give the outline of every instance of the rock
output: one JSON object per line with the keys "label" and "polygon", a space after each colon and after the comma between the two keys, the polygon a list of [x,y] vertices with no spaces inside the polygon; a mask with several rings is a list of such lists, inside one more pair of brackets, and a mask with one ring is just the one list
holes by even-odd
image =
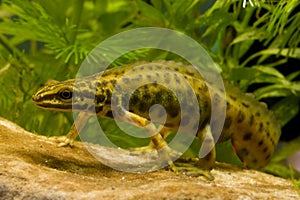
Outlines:
{"label": "rock", "polygon": [[[74,148],[66,147],[57,147],[56,143],[50,141],[47,137],[35,135],[24,130],[11,122],[4,119],[0,119],[0,199],[205,199],[299,199],[297,192],[290,181],[257,171],[242,169],[226,164],[218,164],[216,168],[211,172],[215,177],[215,181],[210,181],[202,177],[189,177],[183,174],[176,175],[172,172],[165,170],[161,170],[145,174],[129,173],[117,171],[105,166],[99,162],[92,156],[81,142],[75,142]],[[98,148],[104,152],[109,152],[111,149],[103,147]]]}

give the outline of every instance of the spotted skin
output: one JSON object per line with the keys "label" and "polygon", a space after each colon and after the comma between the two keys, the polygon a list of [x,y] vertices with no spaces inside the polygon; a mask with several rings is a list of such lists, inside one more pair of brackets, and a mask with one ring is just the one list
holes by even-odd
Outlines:
{"label": "spotted skin", "polygon": [[[213,102],[211,102],[210,89],[214,83],[205,82],[193,67],[172,61],[155,61],[151,62],[140,62],[110,69],[98,74],[76,80],[72,79],[61,82],[53,81],[48,82],[32,96],[33,101],[37,106],[47,109],[62,111],[79,111],[80,115],[77,120],[80,124],[78,131],[84,126],[91,113],[95,112],[100,116],[112,118],[117,113],[116,119],[147,129],[151,139],[151,146],[158,150],[168,148],[167,144],[164,139],[173,130],[177,130],[180,124],[186,132],[196,130],[201,142],[207,134],[211,140],[209,144],[213,149],[207,156],[198,161],[198,166],[204,169],[211,169],[215,161],[214,136],[212,136],[210,124],[215,122],[210,122],[212,104],[219,109],[223,109],[219,104],[220,99],[226,101],[226,116],[224,126],[220,138],[216,142],[221,143],[230,139],[237,154],[246,166],[257,169],[265,166],[270,160],[280,136],[280,127],[272,112],[268,110],[264,104],[255,100],[252,95],[242,93],[238,90],[225,82],[225,89],[226,99],[220,95],[223,91],[216,91]],[[166,122],[160,125],[164,128],[159,132],[152,123],[157,121],[150,121],[149,110],[154,104],[160,104],[166,109]],[[193,116],[181,113],[181,105],[191,112],[195,106],[189,99],[191,95],[195,95],[198,101],[198,107],[201,114],[200,120],[195,121]],[[61,145],[71,144],[78,135],[74,124],[70,131],[62,141]],[[171,150],[167,150],[164,155],[173,171],[177,170],[168,155]],[[176,95],[183,98],[184,106],[180,104]],[[157,111],[156,116],[159,119],[165,114]],[[185,85],[186,81],[192,90]],[[172,86],[171,89],[165,86]]]}

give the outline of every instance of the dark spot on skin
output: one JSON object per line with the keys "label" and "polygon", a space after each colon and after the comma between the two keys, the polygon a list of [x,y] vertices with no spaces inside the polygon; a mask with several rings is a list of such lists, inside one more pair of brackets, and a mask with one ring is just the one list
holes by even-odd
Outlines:
{"label": "dark spot on skin", "polygon": [[259,130],[257,131],[262,132],[263,130],[263,123],[261,121],[259,124]]}
{"label": "dark spot on skin", "polygon": [[164,92],[160,91],[156,93],[155,98],[155,103],[157,103],[161,102],[163,93]]}
{"label": "dark spot on skin", "polygon": [[231,105],[230,104],[227,100],[227,108],[226,106],[228,112],[229,109],[230,110]]}
{"label": "dark spot on skin", "polygon": [[157,70],[160,70],[162,68],[161,65],[157,65],[155,66]]}
{"label": "dark spot on skin", "polygon": [[233,100],[236,101],[236,97],[235,97],[231,95],[228,96]]}
{"label": "dark spot on skin", "polygon": [[129,97],[130,99],[129,94],[124,94],[122,97],[122,105],[124,108],[128,108],[129,104]]}
{"label": "dark spot on skin", "polygon": [[238,124],[239,123],[243,122],[245,118],[245,113],[244,115],[243,111],[240,110],[238,113],[237,120]]}
{"label": "dark spot on skin", "polygon": [[255,115],[251,114],[249,122],[249,126],[252,126],[254,122],[254,116]]}
{"label": "dark spot on skin", "polygon": [[260,112],[256,112],[255,115],[259,117],[261,115]]}
{"label": "dark spot on skin", "polygon": [[110,83],[114,85],[115,85],[117,81],[115,79],[111,79],[113,80],[110,80]]}
{"label": "dark spot on skin", "polygon": [[130,101],[130,105],[134,105],[133,106],[139,102],[139,99],[137,94],[136,96],[135,92],[132,96],[131,94]]}
{"label": "dark spot on skin", "polygon": [[152,80],[152,76],[148,74],[149,75],[146,75],[147,78],[150,82]]}
{"label": "dark spot on skin", "polygon": [[[82,82],[80,84],[79,82],[76,86],[81,88],[85,88],[86,86],[86,84]],[[97,88],[99,84],[99,83],[98,81],[97,84]]]}
{"label": "dark spot on skin", "polygon": [[168,108],[166,108],[167,113],[173,118],[177,117],[178,113],[179,115],[179,110],[178,106],[174,105],[169,105]]}
{"label": "dark spot on skin", "polygon": [[194,76],[194,73],[190,72],[186,72],[186,74],[188,74],[190,76]]}
{"label": "dark spot on skin", "polygon": [[174,97],[172,92],[169,91],[165,93],[165,101],[169,102],[170,103],[175,101]]}
{"label": "dark spot on skin", "polygon": [[82,93],[83,96],[89,98],[89,99],[93,99],[95,97],[95,93],[93,92],[88,91],[90,90],[83,90]]}
{"label": "dark spot on skin", "polygon": [[156,77],[160,77],[160,74],[156,72],[156,74],[155,72]]}
{"label": "dark spot on skin", "polygon": [[167,71],[165,74],[164,72],[164,78],[166,83],[169,84],[170,82],[170,75]]}
{"label": "dark spot on skin", "polygon": [[258,161],[257,160],[257,159],[254,158],[252,161],[255,165]]}
{"label": "dark spot on skin", "polygon": [[226,117],[224,125],[224,129],[229,129],[232,123],[232,118],[230,117]]}
{"label": "dark spot on skin", "polygon": [[95,109],[96,113],[98,113],[102,111],[103,110],[103,106],[96,106]]}
{"label": "dark spot on skin", "polygon": [[[88,104],[86,103],[82,105],[73,105],[73,107],[78,108],[81,110],[86,110],[88,108]],[[92,105],[92,107],[93,107],[93,106]],[[93,111],[93,110],[92,109],[92,111]]]}
{"label": "dark spot on skin", "polygon": [[129,84],[129,80],[130,82],[129,78],[123,77],[122,80],[125,84]]}
{"label": "dark spot on skin", "polygon": [[151,99],[151,95],[147,92],[146,91],[143,95],[144,102],[145,101],[149,101]]}
{"label": "dark spot on skin", "polygon": [[136,76],[131,80],[134,81],[142,81],[140,80],[144,77],[140,74]]}
{"label": "dark spot on skin", "polygon": [[97,82],[96,85],[96,89],[103,88],[102,83],[101,82]]}
{"label": "dark spot on skin", "polygon": [[154,145],[155,146],[159,146],[160,143],[157,139],[157,138],[152,137],[151,140]]}
{"label": "dark spot on skin", "polygon": [[260,140],[260,143],[259,141],[258,146],[262,146],[263,144],[263,140]]}
{"label": "dark spot on skin", "polygon": [[141,102],[138,104],[138,108],[139,112],[144,113],[147,111],[147,104],[143,103],[145,102]]}
{"label": "dark spot on skin", "polygon": [[200,108],[202,113],[208,113],[209,108],[209,104],[208,101],[204,100],[203,101],[199,101],[200,103]]}
{"label": "dark spot on skin", "polygon": [[265,158],[265,160],[269,160],[271,156],[269,153]]}
{"label": "dark spot on skin", "polygon": [[178,78],[177,74],[174,75],[176,83],[176,84],[180,84],[181,83],[179,78]]}
{"label": "dark spot on skin", "polygon": [[268,139],[270,136],[270,132],[268,130],[267,133],[266,132]]}
{"label": "dark spot on skin", "polygon": [[109,118],[113,118],[113,114],[112,111],[109,111],[104,115]]}
{"label": "dark spot on skin", "polygon": [[242,105],[247,108],[249,107],[249,105],[243,102],[242,101]]}
{"label": "dark spot on skin", "polygon": [[108,89],[106,89],[105,92],[106,96],[110,96],[109,97],[112,95],[110,90]]}
{"label": "dark spot on skin", "polygon": [[119,101],[119,97],[115,96],[111,99],[111,104],[114,105],[118,105]]}
{"label": "dark spot on skin", "polygon": [[190,120],[190,116],[183,116],[181,121],[180,126],[184,126],[188,125],[188,124]]}
{"label": "dark spot on skin", "polygon": [[98,94],[100,95],[96,95],[96,103],[98,104],[104,102],[106,98],[103,94]]}
{"label": "dark spot on skin", "polygon": [[220,103],[221,99],[222,98],[218,95],[216,93],[213,97],[213,105],[218,105]]}
{"label": "dark spot on skin", "polygon": [[136,72],[137,70],[136,66],[135,68],[132,69],[132,72]]}
{"label": "dark spot on skin", "polygon": [[248,132],[244,134],[243,139],[245,141],[251,140],[252,134],[251,132]]}
{"label": "dark spot on skin", "polygon": [[242,148],[242,149],[238,151],[240,155],[242,155],[246,156],[250,153],[249,152],[246,148]]}
{"label": "dark spot on skin", "polygon": [[267,152],[268,148],[266,146],[263,150],[264,153]]}
{"label": "dark spot on skin", "polygon": [[275,146],[275,142],[271,137],[271,142],[273,146]]}
{"label": "dark spot on skin", "polygon": [[149,90],[149,89],[148,85],[144,85],[143,88],[145,91],[146,92],[150,91]]}
{"label": "dark spot on skin", "polygon": [[103,87],[107,86],[107,81],[102,81],[102,83]]}

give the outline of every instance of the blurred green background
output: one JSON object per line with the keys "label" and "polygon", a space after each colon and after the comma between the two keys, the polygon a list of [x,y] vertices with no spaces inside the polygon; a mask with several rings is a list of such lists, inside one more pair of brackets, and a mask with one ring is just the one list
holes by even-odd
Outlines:
{"label": "blurred green background", "polygon": [[[297,177],[297,173],[292,170],[285,163],[285,159],[300,149],[299,111],[300,89],[300,50],[299,46],[300,38],[300,4],[299,0],[279,1],[252,1],[254,5],[247,1],[247,5],[243,6],[244,0],[213,1],[209,0],[188,0],[184,1],[164,0],[70,0],[66,1],[56,0],[47,1],[43,0],[3,0],[0,4],[0,79],[1,85],[0,108],[0,116],[6,118],[35,133],[49,136],[56,135],[63,135],[67,133],[73,121],[72,114],[45,110],[35,107],[31,100],[31,95],[49,79],[63,80],[74,78],[83,60],[94,47],[107,38],[123,31],[146,26],[163,27],[179,31],[193,38],[203,46],[222,70],[222,75],[234,85],[238,86],[242,91],[254,93],[256,99],[267,103],[270,109],[274,111],[282,126],[282,134],[280,147],[270,164],[266,167],[265,171],[285,177]],[[148,49],[130,53],[117,60],[113,65],[129,63],[139,60],[179,59],[172,54]],[[134,139],[120,132],[113,121],[108,119],[101,119],[101,123],[111,139],[123,147],[139,146],[148,142]],[[218,147],[218,160],[229,162],[238,163],[236,157],[227,152],[232,149],[231,144],[228,142]]]}

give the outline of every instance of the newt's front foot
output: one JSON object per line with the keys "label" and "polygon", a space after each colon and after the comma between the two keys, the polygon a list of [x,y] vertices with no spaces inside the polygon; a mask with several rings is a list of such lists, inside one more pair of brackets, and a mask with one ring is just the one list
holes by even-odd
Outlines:
{"label": "newt's front foot", "polygon": [[[149,153],[155,155],[159,154],[158,153],[158,151],[152,143],[149,144],[149,145],[141,147],[131,148],[129,150],[131,155],[137,155]],[[179,152],[172,149],[168,147],[168,150],[166,150],[169,157],[174,160],[178,158],[183,154]]]}
{"label": "newt's front foot", "polygon": [[69,146],[72,147],[74,146],[74,139],[70,138],[67,136],[52,136],[54,137],[49,137],[49,140],[54,142],[58,143],[58,146],[61,147]]}

